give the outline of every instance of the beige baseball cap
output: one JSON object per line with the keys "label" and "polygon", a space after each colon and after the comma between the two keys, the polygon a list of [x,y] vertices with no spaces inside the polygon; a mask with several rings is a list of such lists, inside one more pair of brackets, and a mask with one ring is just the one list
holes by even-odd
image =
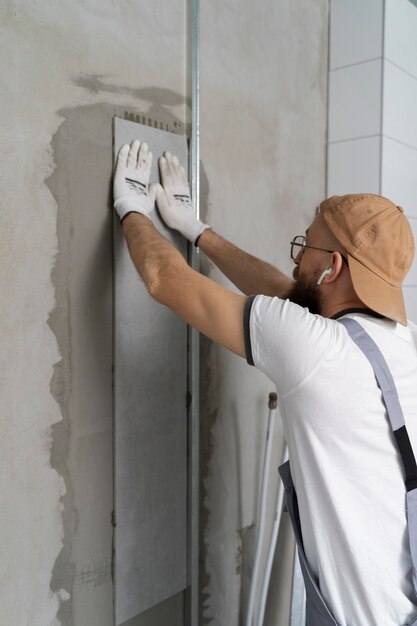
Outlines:
{"label": "beige baseball cap", "polygon": [[347,252],[350,272],[354,288],[359,298],[371,309],[404,325],[408,325],[402,289],[402,283],[411,266],[414,255],[414,240],[411,228],[402,208],[397,206],[385,197],[372,194],[352,194],[343,196],[331,196],[320,205],[320,212],[330,230]]}

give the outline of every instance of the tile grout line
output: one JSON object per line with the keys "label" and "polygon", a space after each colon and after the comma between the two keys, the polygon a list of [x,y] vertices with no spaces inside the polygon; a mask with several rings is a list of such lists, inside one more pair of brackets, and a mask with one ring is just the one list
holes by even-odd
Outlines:
{"label": "tile grout line", "polygon": [[374,62],[379,60],[383,60],[383,56],[381,56],[373,58],[364,60],[357,62],[344,65],[329,69],[329,72],[334,72],[354,67],[368,63]]}
{"label": "tile grout line", "polygon": [[411,145],[401,140],[395,138],[389,135],[385,134],[383,136],[389,140],[404,146],[405,147],[409,148],[415,151],[417,151],[417,147]]}
{"label": "tile grout line", "polygon": [[[331,141],[328,142],[329,145],[344,143],[351,141],[358,141],[366,139],[375,138],[380,137],[380,133],[376,133],[378,134],[367,135],[355,137]],[[383,132],[382,137],[399,144],[412,150],[417,152],[417,147],[411,145],[384,133]]]}
{"label": "tile grout line", "polygon": [[416,76],[407,70],[386,57],[384,57],[384,60],[391,64],[394,67],[402,72],[416,81],[417,81],[417,76]]}
{"label": "tile grout line", "polygon": [[329,145],[343,143],[351,141],[356,141],[364,139],[376,138],[380,136],[380,133],[376,133],[376,134],[361,136],[343,139],[331,141],[328,141]]}
{"label": "tile grout line", "polygon": [[414,80],[417,81],[417,76],[412,73],[390,59],[384,55],[382,56],[364,60],[354,63],[348,64],[341,66],[329,69],[329,73],[335,72],[369,63],[377,61],[386,61],[394,67]]}

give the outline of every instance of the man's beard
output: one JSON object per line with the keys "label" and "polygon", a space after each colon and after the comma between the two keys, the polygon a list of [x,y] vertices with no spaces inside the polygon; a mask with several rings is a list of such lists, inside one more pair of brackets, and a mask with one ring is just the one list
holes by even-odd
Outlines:
{"label": "man's beard", "polygon": [[317,279],[309,279],[299,276],[290,288],[286,296],[290,301],[301,306],[309,309],[310,313],[315,314],[320,314],[321,308],[321,293],[318,285],[317,284]]}

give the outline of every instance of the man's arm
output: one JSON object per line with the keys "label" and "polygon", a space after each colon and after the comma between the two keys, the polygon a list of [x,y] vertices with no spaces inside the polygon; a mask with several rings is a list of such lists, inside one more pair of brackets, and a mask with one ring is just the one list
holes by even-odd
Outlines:
{"label": "man's arm", "polygon": [[141,214],[133,212],[124,217],[122,225],[131,257],[151,296],[174,311],[178,316],[211,339],[222,345],[241,357],[245,356],[243,321],[246,298],[233,293],[191,269],[176,248],[160,235],[148,218]]}
{"label": "man's arm", "polygon": [[167,151],[159,161],[162,185],[157,187],[157,202],[160,213],[167,225],[181,232],[190,242],[195,243],[198,239],[198,245],[226,276],[244,293],[248,295],[260,294],[274,296],[285,297],[292,283],[290,279],[273,266],[247,253],[220,237],[205,224],[196,218],[191,202],[189,186],[185,170],[181,165],[176,157]]}
{"label": "man's arm", "polygon": [[272,265],[245,252],[226,240],[210,229],[205,229],[198,239],[198,246],[233,283],[244,293],[248,295],[255,295],[259,294],[271,296],[285,297],[293,282],[288,277]]}

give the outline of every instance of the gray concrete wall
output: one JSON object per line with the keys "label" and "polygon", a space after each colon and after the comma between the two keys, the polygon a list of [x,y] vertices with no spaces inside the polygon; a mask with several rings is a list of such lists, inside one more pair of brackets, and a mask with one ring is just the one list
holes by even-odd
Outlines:
{"label": "gray concrete wall", "polygon": [[[2,623],[18,626],[109,626],[113,624],[112,579],[112,362],[111,117],[127,113],[181,134],[189,121],[189,34],[186,3],[89,0],[25,3],[21,0],[8,0],[0,5],[0,56],[2,63],[2,88],[0,92],[1,294],[0,316],[2,333],[0,454],[3,462],[0,484],[2,542],[0,600]],[[324,191],[324,147],[326,114],[327,0],[247,2],[248,0],[202,3],[202,115],[201,138],[203,216],[221,233],[243,247],[289,270],[288,243],[294,233],[303,231]],[[203,341],[202,352],[202,623],[230,626],[238,624],[251,563],[258,478],[260,472],[269,381],[233,356]],[[288,611],[287,577],[290,567],[289,538],[280,538],[273,597],[268,610],[270,623],[284,624]],[[204,270],[219,281],[224,279],[204,262]],[[283,440],[277,432],[275,457]],[[174,605],[182,612],[182,598]]]}
{"label": "gray concrete wall", "polygon": [[104,0],[70,0],[27,3],[10,0],[0,5],[0,49],[2,73],[0,96],[0,164],[2,281],[1,316],[2,339],[0,456],[3,462],[0,483],[2,550],[0,562],[0,623],[12,626],[109,626],[113,625],[112,550],[113,469],[112,376],[112,212],[110,199],[112,160],[112,116],[127,113],[160,122],[171,130],[183,133],[187,117],[185,64],[186,6],[166,0],[154,4],[127,0],[120,4]]}
{"label": "gray concrete wall", "polygon": [[[289,243],[295,234],[303,233],[314,215],[314,208],[325,195],[325,157],[327,86],[327,44],[328,0],[294,2],[270,0],[258,3],[247,0],[214,1],[202,4],[201,130],[202,188],[202,216],[221,234],[246,250],[290,272]],[[267,397],[273,386],[265,377],[225,350],[203,340],[201,372],[202,430],[201,442],[203,483],[202,504],[202,571],[201,623],[219,626],[243,624],[256,531],[255,522],[267,416]],[[285,523],[277,552],[266,620],[269,625],[283,626],[288,623],[293,541]],[[274,462],[276,468],[282,447],[282,436],[279,428],[275,435]],[[204,270],[215,279],[228,284],[211,264],[203,261]],[[272,487],[270,509],[273,503]]]}

